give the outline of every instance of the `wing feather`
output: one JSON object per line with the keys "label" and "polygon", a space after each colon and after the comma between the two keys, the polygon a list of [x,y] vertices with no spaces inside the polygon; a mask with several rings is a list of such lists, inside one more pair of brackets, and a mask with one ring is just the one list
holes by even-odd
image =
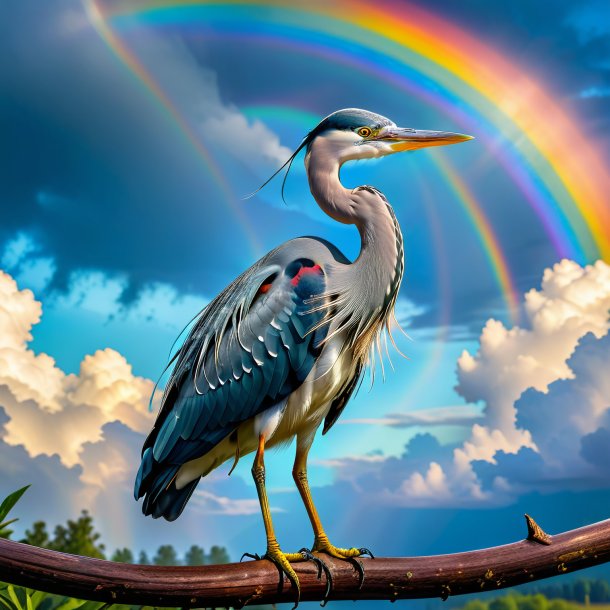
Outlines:
{"label": "wing feather", "polygon": [[[284,398],[301,384],[311,369],[320,351],[319,343],[324,339],[325,329],[310,332],[322,319],[323,313],[308,311],[307,299],[326,291],[326,277],[321,267],[306,259],[300,259],[283,266],[275,264],[255,266],[241,276],[203,310],[180,350],[163,398],[162,405],[154,427],[145,442],[142,452],[147,454],[146,476],[138,477],[135,493],[138,498],[154,489],[158,495],[161,470],[165,478],[167,469],[203,455],[241,424]],[[154,513],[154,500],[149,500],[146,505]],[[147,451],[152,447],[152,461]],[[307,273],[300,273],[305,266]]]}

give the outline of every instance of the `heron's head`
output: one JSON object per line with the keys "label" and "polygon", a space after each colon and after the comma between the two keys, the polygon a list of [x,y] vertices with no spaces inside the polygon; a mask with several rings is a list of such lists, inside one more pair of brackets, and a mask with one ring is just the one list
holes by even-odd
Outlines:
{"label": "heron's head", "polygon": [[293,161],[304,147],[307,152],[305,164],[309,163],[311,155],[315,154],[327,161],[336,161],[339,165],[350,160],[379,158],[398,152],[413,150],[426,147],[453,144],[473,139],[470,135],[440,131],[431,131],[397,127],[395,123],[380,115],[362,109],[350,108],[336,111],[325,118],[312,130],[307,134],[299,146],[282,166],[250,196],[255,194],[267,184],[280,172],[287,167],[282,186],[282,197],[284,190],[284,186]]}
{"label": "heron's head", "polygon": [[[307,151],[311,154],[315,148],[323,149],[327,155],[335,155],[340,164],[349,160],[377,158],[399,152],[413,150],[426,147],[448,145],[470,140],[472,136],[451,132],[420,130],[398,127],[389,118],[364,110],[351,108],[337,111],[323,119],[306,137],[302,145],[307,146]],[[318,143],[324,145],[318,147]]]}

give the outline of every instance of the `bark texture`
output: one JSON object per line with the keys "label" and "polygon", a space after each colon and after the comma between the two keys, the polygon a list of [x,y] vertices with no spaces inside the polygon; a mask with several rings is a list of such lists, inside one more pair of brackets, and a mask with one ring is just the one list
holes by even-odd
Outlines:
{"label": "bark texture", "polygon": [[[192,567],[167,567],[130,565],[64,554],[6,540],[0,540],[0,580],[41,590],[89,600],[130,604],[180,607],[241,606],[251,603],[294,602],[294,591],[288,581],[280,585],[277,567],[265,560],[214,566]],[[328,565],[333,577],[333,588],[329,599],[379,599],[434,598],[499,589],[578,570],[610,561],[610,520],[552,536],[547,535],[528,517],[528,539],[510,544],[481,550],[439,556],[362,559],[366,577],[360,590],[358,575],[353,566],[347,562],[320,555]],[[316,567],[310,562],[293,564],[301,582],[301,600],[322,600],[326,587],[325,576],[318,580]]]}

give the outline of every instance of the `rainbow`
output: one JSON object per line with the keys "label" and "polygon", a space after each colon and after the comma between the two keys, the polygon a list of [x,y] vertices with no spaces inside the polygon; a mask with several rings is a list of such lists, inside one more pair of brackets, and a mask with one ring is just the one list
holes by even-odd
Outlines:
{"label": "rainbow", "polygon": [[194,152],[201,160],[208,175],[218,187],[225,200],[231,208],[248,240],[252,253],[256,255],[262,255],[262,247],[257,235],[252,229],[244,214],[242,207],[235,204],[236,195],[215,160],[196,133],[160,86],[137,58],[111,29],[104,19],[98,5],[94,2],[87,2],[85,6],[89,19],[102,39],[115,55],[137,78],[166,112],[170,120],[176,124],[185,139]]}
{"label": "rainbow", "polygon": [[[164,93],[129,52],[117,33],[138,23],[154,26],[204,22],[223,35],[256,36],[353,65],[366,72],[371,72],[437,106],[478,137],[507,172],[541,222],[558,255],[585,262],[601,257],[610,261],[610,208],[605,201],[610,185],[600,147],[580,133],[577,118],[566,112],[528,71],[458,27],[411,3],[382,1],[370,5],[357,0],[311,1],[302,7],[285,0],[226,0],[218,3],[201,0],[148,0],[137,3],[118,1],[109,6],[90,0],[92,22],[108,45],[163,104],[208,166],[214,168],[213,161]],[[442,157],[438,167],[475,227],[513,319],[516,311],[516,292],[506,258],[490,224],[472,193]]]}
{"label": "rainbow", "polygon": [[489,255],[492,264],[493,272],[505,298],[510,316],[513,321],[517,320],[519,307],[519,296],[512,277],[505,257],[502,252],[497,238],[479,203],[472,192],[448,161],[443,154],[439,153],[434,158],[439,169],[447,181],[456,198],[463,207],[468,217],[474,226],[484,249]]}

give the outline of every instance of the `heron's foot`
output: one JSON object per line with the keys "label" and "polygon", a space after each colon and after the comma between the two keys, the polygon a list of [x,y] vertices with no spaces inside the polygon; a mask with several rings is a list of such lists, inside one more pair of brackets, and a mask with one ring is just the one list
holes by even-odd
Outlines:
{"label": "heron's foot", "polygon": [[296,592],[296,598],[293,610],[299,605],[300,597],[300,584],[298,576],[290,564],[296,562],[311,561],[316,565],[318,572],[317,577],[321,580],[322,572],[326,575],[327,581],[327,586],[324,597],[326,599],[330,591],[332,579],[328,566],[319,558],[313,555],[310,550],[303,548],[297,553],[284,553],[277,544],[275,545],[269,545],[265,554],[261,556],[257,554],[244,553],[241,558],[248,557],[257,560],[266,559],[275,564],[280,574],[280,579],[279,588],[281,592],[283,584],[283,575],[285,575],[291,583]]}
{"label": "heron's foot", "polygon": [[372,559],[374,556],[370,550],[363,547],[359,548],[355,547],[351,548],[340,548],[331,544],[326,536],[316,538],[312,551],[317,552],[325,553],[333,557],[350,561],[358,573],[359,577],[359,589],[362,588],[365,577],[363,563],[357,558],[368,554]]}

